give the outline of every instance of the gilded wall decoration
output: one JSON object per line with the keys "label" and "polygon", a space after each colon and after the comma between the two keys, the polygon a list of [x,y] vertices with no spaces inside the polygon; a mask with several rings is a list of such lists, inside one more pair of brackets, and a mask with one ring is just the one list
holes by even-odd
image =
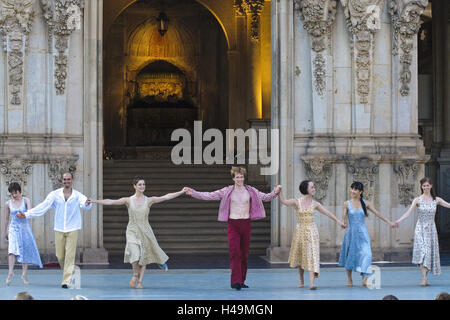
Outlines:
{"label": "gilded wall decoration", "polygon": [[330,35],[333,23],[336,16],[336,10],[337,0],[296,0],[295,5],[300,12],[300,15],[304,23],[303,27],[307,30],[310,37],[311,47],[315,54],[313,61],[313,66],[314,86],[318,94],[322,96],[326,88],[326,60],[323,55],[323,51],[328,47],[328,39]]}
{"label": "gilded wall decoration", "polygon": [[428,4],[428,0],[390,0],[390,10],[393,32],[393,49],[392,54],[396,56],[401,52],[400,61],[401,65],[400,78],[401,85],[400,90],[401,96],[408,96],[410,91],[409,84],[411,81],[411,73],[410,68],[412,61],[413,55],[414,41],[416,41],[415,35],[418,33],[420,26],[420,17]]}
{"label": "gilded wall decoration", "polygon": [[259,41],[260,37],[260,16],[264,7],[264,0],[242,0],[241,4],[240,4],[243,9],[246,13],[248,19],[250,19],[251,28],[250,33],[250,39],[253,41]]}
{"label": "gilded wall decoration", "polygon": [[33,8],[34,0],[0,0],[0,34],[3,40],[3,49],[7,53],[8,75],[8,86],[11,105],[21,105],[23,96],[22,90],[24,74],[23,66],[28,42],[28,37],[34,17],[34,12]]}

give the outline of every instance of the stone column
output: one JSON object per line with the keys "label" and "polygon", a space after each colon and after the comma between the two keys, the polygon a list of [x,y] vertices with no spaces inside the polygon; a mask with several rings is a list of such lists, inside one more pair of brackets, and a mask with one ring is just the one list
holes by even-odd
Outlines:
{"label": "stone column", "polygon": [[[274,184],[280,184],[284,187],[283,190],[284,195],[291,196],[295,193],[292,189],[294,176],[293,151],[293,137],[294,131],[293,108],[293,90],[292,79],[294,78],[293,45],[294,34],[293,11],[293,2],[290,0],[282,0],[272,3],[271,12],[272,36],[271,35],[272,49],[272,91],[271,99],[272,103],[271,110],[272,128],[279,130],[280,169],[277,175],[272,177],[272,188]],[[272,201],[271,212],[271,244],[267,251],[267,256],[270,261],[285,261],[289,252],[291,237],[291,232],[294,222],[294,220],[289,209],[279,203],[278,197]],[[272,144],[272,149],[277,147]]]}
{"label": "stone column", "polygon": [[260,16],[264,6],[264,0],[242,0],[242,6],[246,13],[247,17],[247,60],[248,80],[247,104],[248,102],[247,111],[247,119],[256,118],[258,119],[262,117],[262,94],[261,81],[262,77],[261,66],[261,54],[260,31]]}
{"label": "stone column", "polygon": [[[436,32],[440,37],[432,42],[437,42],[441,45],[432,46],[435,51],[436,63],[435,76],[437,88],[435,94],[436,102],[436,106],[442,116],[439,119],[442,125],[442,143],[438,159],[439,167],[438,195],[447,201],[450,201],[450,63],[449,59],[450,51],[450,5],[448,1],[433,1],[433,33],[435,28],[439,29]],[[437,226],[440,239],[445,239],[447,243],[450,238],[450,209],[439,207],[437,215]]]}
{"label": "stone column", "polygon": [[[103,133],[102,78],[103,44],[102,40],[103,34],[103,0],[91,0],[86,3],[84,25],[84,93],[84,149],[85,153],[84,162],[85,169],[83,178],[85,194],[97,199],[102,198],[103,192],[102,188],[103,184]],[[85,215],[85,220],[89,219],[89,223],[84,224],[90,229],[84,231],[89,234],[89,242],[85,242],[82,254],[82,261],[85,263],[108,263],[108,256],[106,251],[103,247],[103,214],[101,206],[94,206],[90,213]]]}

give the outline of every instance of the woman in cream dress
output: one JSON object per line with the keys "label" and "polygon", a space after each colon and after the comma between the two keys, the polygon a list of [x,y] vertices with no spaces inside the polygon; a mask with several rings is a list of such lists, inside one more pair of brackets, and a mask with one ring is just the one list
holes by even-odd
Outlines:
{"label": "woman in cream dress", "polygon": [[295,229],[290,250],[289,259],[290,268],[298,267],[300,278],[298,287],[304,287],[304,279],[303,274],[306,269],[309,273],[309,289],[314,290],[318,288],[314,284],[314,280],[319,277],[320,269],[320,251],[319,234],[314,221],[314,211],[316,210],[334,220],[343,228],[345,227],[344,223],[338,219],[335,215],[327,210],[318,202],[312,199],[315,193],[315,187],[312,181],[307,180],[301,182],[299,187],[300,191],[303,195],[298,199],[292,199],[286,200],[280,190],[280,202],[286,206],[295,207],[298,222]]}
{"label": "woman in cream dress", "polygon": [[133,183],[135,191],[134,195],[130,197],[126,197],[115,200],[108,199],[100,200],[90,200],[91,202],[104,205],[126,205],[128,209],[129,221],[126,231],[126,245],[124,259],[124,263],[131,263],[133,268],[133,275],[129,283],[130,287],[135,288],[142,289],[142,282],[147,264],[156,263],[163,269],[167,271],[167,267],[166,262],[169,258],[159,246],[148,220],[149,211],[152,204],[158,203],[175,198],[185,193],[184,189],[178,192],[170,193],[160,197],[147,197],[144,195],[145,187],[145,183],[144,179],[140,177],[136,177]]}

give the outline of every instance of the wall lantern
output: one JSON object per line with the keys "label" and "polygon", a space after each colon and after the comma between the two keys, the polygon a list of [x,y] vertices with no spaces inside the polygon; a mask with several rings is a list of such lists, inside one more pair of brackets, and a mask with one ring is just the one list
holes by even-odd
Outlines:
{"label": "wall lantern", "polygon": [[158,30],[162,37],[163,36],[167,31],[169,19],[168,19],[166,14],[162,11],[161,11],[157,19],[159,23],[159,27]]}

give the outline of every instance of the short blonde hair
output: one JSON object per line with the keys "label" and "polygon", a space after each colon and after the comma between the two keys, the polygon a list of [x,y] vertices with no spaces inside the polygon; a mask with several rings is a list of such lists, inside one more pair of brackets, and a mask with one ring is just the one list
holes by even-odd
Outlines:
{"label": "short blonde hair", "polygon": [[245,178],[246,174],[246,169],[242,167],[232,167],[230,172],[232,177],[233,178],[234,178],[236,174],[240,174],[244,175]]}
{"label": "short blonde hair", "polygon": [[14,300],[34,300],[34,297],[30,294],[27,292],[21,292],[15,295]]}

